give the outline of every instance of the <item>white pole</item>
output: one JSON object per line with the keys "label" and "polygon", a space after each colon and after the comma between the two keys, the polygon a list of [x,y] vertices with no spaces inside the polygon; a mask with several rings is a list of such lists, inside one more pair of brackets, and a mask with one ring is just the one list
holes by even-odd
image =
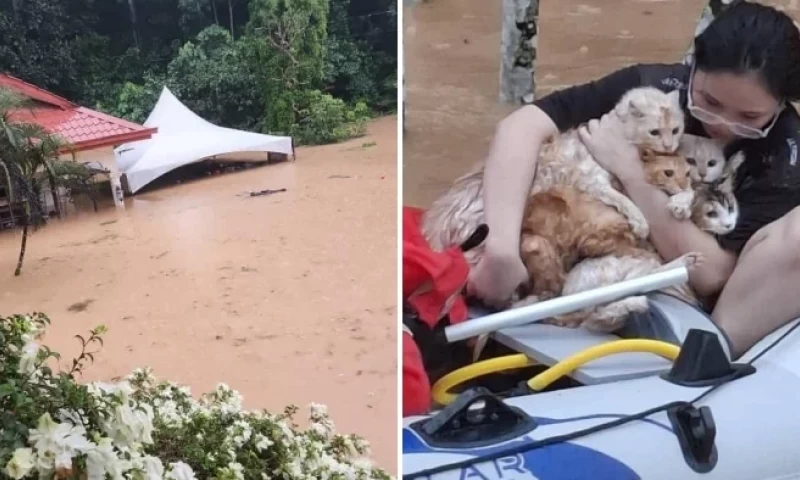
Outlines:
{"label": "white pole", "polygon": [[470,320],[444,328],[445,338],[450,343],[511,327],[532,323],[544,319],[615,301],[628,296],[637,295],[683,283],[688,280],[688,271],[685,266],[676,268],[573,294],[522,307],[507,310]]}

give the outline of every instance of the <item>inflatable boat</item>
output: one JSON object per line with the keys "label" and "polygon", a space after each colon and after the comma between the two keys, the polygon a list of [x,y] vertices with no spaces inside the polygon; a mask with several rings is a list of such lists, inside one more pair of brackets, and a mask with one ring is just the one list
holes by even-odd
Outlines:
{"label": "inflatable boat", "polygon": [[[404,418],[402,435],[404,479],[438,480],[691,479],[755,480],[800,478],[800,456],[795,455],[800,431],[800,337],[797,319],[770,334],[732,362],[728,341],[707,315],[658,290],[689,278],[684,267],[500,313],[470,310],[471,320],[445,328],[443,341],[454,342],[490,332],[493,340],[514,353],[480,361],[443,376],[431,388],[437,408],[431,415]],[[644,292],[648,298],[651,312],[636,333],[601,334],[538,323],[542,319]],[[534,372],[508,392],[496,393],[479,384],[463,387],[493,372],[523,371]]]}

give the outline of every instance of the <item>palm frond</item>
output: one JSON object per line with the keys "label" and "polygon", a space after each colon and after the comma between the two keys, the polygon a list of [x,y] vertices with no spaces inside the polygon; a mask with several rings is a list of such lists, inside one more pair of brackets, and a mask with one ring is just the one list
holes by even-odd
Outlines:
{"label": "palm frond", "polygon": [[15,202],[14,191],[12,183],[11,175],[8,167],[4,161],[0,160],[0,172],[2,175],[2,179],[5,183],[6,190],[9,203],[13,204]]}
{"label": "palm frond", "polygon": [[0,88],[0,115],[5,116],[12,110],[23,108],[30,103],[30,100],[14,91],[7,88]]}

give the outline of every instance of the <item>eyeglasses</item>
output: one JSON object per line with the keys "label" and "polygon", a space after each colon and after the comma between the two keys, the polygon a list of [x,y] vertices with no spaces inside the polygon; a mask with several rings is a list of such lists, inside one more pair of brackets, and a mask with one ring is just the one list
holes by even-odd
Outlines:
{"label": "eyeglasses", "polygon": [[734,135],[744,138],[753,139],[765,138],[769,133],[776,123],[781,112],[785,106],[782,101],[777,111],[769,124],[764,129],[759,129],[736,122],[732,122],[714,113],[703,109],[694,104],[692,98],[692,84],[695,72],[695,66],[693,65],[690,75],[687,94],[687,107],[692,116],[703,123],[714,125],[724,124]]}

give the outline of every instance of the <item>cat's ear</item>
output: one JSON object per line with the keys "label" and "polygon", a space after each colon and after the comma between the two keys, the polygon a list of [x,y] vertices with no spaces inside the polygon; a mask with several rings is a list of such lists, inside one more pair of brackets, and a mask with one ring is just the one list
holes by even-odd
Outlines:
{"label": "cat's ear", "polygon": [[741,150],[737,152],[727,160],[724,169],[724,175],[731,175],[735,173],[745,160],[745,153]]}
{"label": "cat's ear", "polygon": [[639,104],[638,99],[634,98],[630,98],[627,103],[627,113],[631,115],[634,118],[640,119],[645,117],[645,113]]}
{"label": "cat's ear", "polygon": [[654,150],[648,147],[640,147],[639,150],[641,161],[645,163],[652,161],[656,158],[656,154],[655,154]]}
{"label": "cat's ear", "polygon": [[745,159],[745,155],[743,151],[738,151],[726,161],[724,168],[719,180],[719,188],[724,191],[732,191],[734,186],[733,183],[736,172]]}
{"label": "cat's ear", "polygon": [[734,188],[733,179],[733,175],[729,173],[722,175],[719,181],[717,189],[724,192],[733,192]]}
{"label": "cat's ear", "polygon": [[667,94],[668,99],[675,105],[679,107],[680,107],[680,90],[676,89],[674,89]]}

